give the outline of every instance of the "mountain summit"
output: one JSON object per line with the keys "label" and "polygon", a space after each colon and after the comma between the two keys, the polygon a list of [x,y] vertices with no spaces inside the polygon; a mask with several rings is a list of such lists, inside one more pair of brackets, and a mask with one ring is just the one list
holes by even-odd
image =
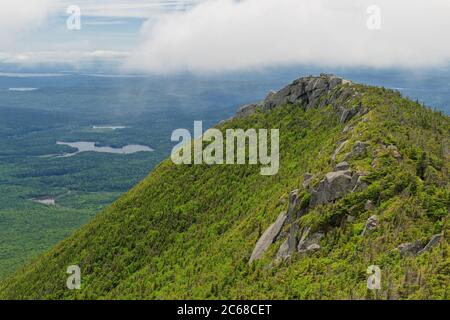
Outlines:
{"label": "mountain summit", "polygon": [[[256,165],[175,165],[169,160],[164,161],[145,179],[85,226],[51,250],[0,283],[0,298],[27,299],[97,299],[101,298],[124,299],[254,299],[445,299],[449,296],[450,268],[448,236],[449,192],[449,117],[404,98],[396,91],[357,84],[332,75],[323,74],[317,77],[301,78],[277,92],[271,92],[263,101],[241,107],[235,117],[216,126],[223,132],[228,129],[280,129],[280,169],[276,176],[261,176]],[[67,290],[67,267],[78,265],[81,271],[81,290]],[[369,286],[370,270],[379,270],[379,287]]]}

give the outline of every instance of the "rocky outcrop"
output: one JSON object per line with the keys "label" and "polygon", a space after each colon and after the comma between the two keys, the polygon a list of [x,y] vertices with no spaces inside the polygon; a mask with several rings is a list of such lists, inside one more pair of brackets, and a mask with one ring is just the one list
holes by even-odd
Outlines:
{"label": "rocky outcrop", "polygon": [[354,108],[352,109],[346,109],[342,107],[339,107],[340,117],[340,123],[345,123],[347,122],[357,114],[358,114],[359,110]]}
{"label": "rocky outcrop", "polygon": [[278,263],[286,260],[291,257],[291,255],[296,251],[298,228],[299,230],[298,224],[294,223],[295,224],[292,224],[289,230],[288,238],[283,242],[278,251],[276,257],[275,262]]}
{"label": "rocky outcrop", "polygon": [[351,82],[342,78],[327,74],[322,74],[317,77],[312,76],[300,78],[277,92],[271,91],[264,100],[257,103],[245,105],[237,111],[235,118],[245,117],[252,114],[258,109],[265,111],[270,110],[279,106],[288,105],[300,105],[307,109],[317,106],[322,106],[331,104],[337,112],[341,123],[345,123],[362,110],[359,106],[358,108],[347,109],[339,105],[338,100],[344,100],[354,95],[354,90],[347,88],[340,90],[326,100],[325,95],[330,92],[339,85],[346,84]]}
{"label": "rocky outcrop", "polygon": [[352,188],[352,192],[356,192],[365,190],[368,186],[368,184],[364,181],[362,180],[363,176],[361,176],[357,173],[354,173],[353,178],[353,180],[354,182],[356,178],[356,182],[353,189]]}
{"label": "rocky outcrop", "polygon": [[287,216],[286,212],[282,212],[278,217],[276,221],[265,231],[257,242],[251,256],[249,263],[251,263],[255,260],[260,259],[264,253],[274,241],[280,232],[285,222]]}
{"label": "rocky outcrop", "polygon": [[238,109],[237,114],[236,112],[235,118],[240,118],[248,116],[252,114],[256,111],[259,106],[258,104],[247,104],[249,105],[245,105]]}
{"label": "rocky outcrop", "polygon": [[309,228],[304,231],[300,240],[297,247],[298,251],[298,252],[302,253],[319,250],[321,248],[320,245],[320,241],[324,236],[324,234],[320,232],[312,233],[312,235]]}
{"label": "rocky outcrop", "polygon": [[437,234],[432,236],[430,240],[427,242],[425,246],[424,246],[422,241],[418,240],[417,241],[404,243],[398,246],[397,248],[399,251],[401,256],[414,256],[422,254],[429,251],[438,244],[441,240],[443,235],[441,234]]}
{"label": "rocky outcrop", "polygon": [[347,153],[345,156],[345,161],[348,161],[349,159],[356,158],[366,155],[368,148],[370,145],[369,143],[358,141],[356,141],[352,148],[351,152]]}
{"label": "rocky outcrop", "polygon": [[350,167],[349,163],[345,161],[340,163],[335,166],[335,171],[344,171],[349,169]]}
{"label": "rocky outcrop", "polygon": [[344,170],[340,171],[331,172],[327,173],[324,179],[320,181],[316,188],[311,191],[311,196],[310,207],[329,203],[334,201],[344,196],[348,193],[353,191],[357,185],[360,177],[357,173],[353,173],[352,171],[348,170]]}
{"label": "rocky outcrop", "polygon": [[[310,209],[318,205],[324,205],[343,197],[350,192],[354,192],[366,188],[367,184],[361,179],[362,175],[351,170],[348,162],[341,162],[335,166],[335,171],[327,173],[323,179],[316,185],[312,185],[313,175],[307,172],[304,176],[302,186],[309,191],[311,196],[308,204],[300,210],[298,204],[300,191],[297,189],[290,192],[288,198],[288,207],[287,212],[279,216],[276,222],[267,229],[258,241],[253,251],[250,262],[260,258],[272,243],[276,241],[282,241],[275,258],[275,262],[279,263],[290,258],[295,251],[303,253],[306,252],[315,251],[320,249],[320,241],[325,234],[318,232],[311,234],[309,229],[304,230],[299,241],[297,242],[299,235],[298,219]],[[363,235],[368,230],[372,230],[377,227],[378,221],[377,216],[371,216],[367,222],[363,231]],[[374,207],[370,201],[365,204],[366,210],[370,210]],[[280,231],[284,224],[290,225],[289,231]]]}
{"label": "rocky outcrop", "polygon": [[296,207],[298,199],[298,189],[294,190],[289,193],[289,202],[287,216],[287,223],[292,222],[296,217]]}
{"label": "rocky outcrop", "polygon": [[416,241],[414,242],[403,243],[396,248],[399,250],[401,256],[411,256],[415,255],[422,249],[422,245],[420,241]]}
{"label": "rocky outcrop", "polygon": [[[303,179],[302,186],[309,194],[309,198],[307,203],[303,204],[301,210],[299,207],[299,195],[304,193],[297,189],[290,192],[287,198],[285,195],[280,201],[288,203],[287,211],[279,216],[276,222],[267,229],[258,241],[254,249],[250,259],[250,263],[261,257],[271,244],[278,240],[281,244],[276,255],[275,262],[279,263],[290,258],[295,251],[304,252],[314,251],[320,249],[320,241],[325,234],[318,232],[311,234],[309,229],[304,230],[300,238],[298,219],[312,208],[319,205],[325,205],[333,202],[338,199],[342,198],[351,192],[355,192],[363,190],[368,187],[363,178],[363,173],[356,172],[350,169],[350,165],[346,160],[335,165],[334,171],[327,173],[319,183],[313,183],[313,175],[309,173],[305,174]],[[351,152],[347,154],[345,158],[349,158],[358,157],[366,154],[369,147],[369,143],[358,141],[353,146]],[[363,231],[363,235],[368,230],[372,230],[376,228],[378,221],[376,216],[371,216],[367,222]],[[333,160],[337,155],[344,147],[349,140],[341,141],[339,147],[334,151]],[[273,93],[268,96],[269,100],[278,99],[279,93]],[[374,207],[369,201],[365,206],[366,210],[370,210]],[[289,232],[285,227],[282,232],[283,225],[290,225]]]}
{"label": "rocky outcrop", "polygon": [[345,80],[341,78],[331,75],[322,74],[318,77],[306,77],[295,80],[294,82],[274,94],[268,96],[261,104],[263,110],[267,110],[281,105],[292,104],[301,104],[305,105],[307,109],[316,105],[320,97],[337,86],[343,84]]}
{"label": "rocky outcrop", "polygon": [[442,238],[442,234],[437,234],[433,236],[423,249],[422,249],[417,253],[420,254],[421,254],[431,250],[434,247],[440,242]]}
{"label": "rocky outcrop", "polygon": [[289,239],[286,239],[282,244],[279,249],[276,256],[275,261],[275,263],[279,263],[286,260],[290,257],[289,250]]}

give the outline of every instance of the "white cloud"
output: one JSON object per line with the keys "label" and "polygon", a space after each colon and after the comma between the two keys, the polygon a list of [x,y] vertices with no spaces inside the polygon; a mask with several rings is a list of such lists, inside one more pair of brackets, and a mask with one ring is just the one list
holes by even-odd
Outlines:
{"label": "white cloud", "polygon": [[76,66],[81,63],[88,62],[111,61],[123,61],[129,53],[125,52],[102,50],[97,50],[95,51],[50,51],[28,52],[24,52],[17,54],[0,53],[0,63],[22,65],[36,65],[40,64],[44,65],[65,64]]}
{"label": "white cloud", "polygon": [[[142,42],[132,53],[126,63],[126,68],[161,73],[180,71],[204,72],[213,71],[228,71],[294,64],[312,64],[324,66],[421,67],[444,65],[450,62],[450,43],[447,36],[450,31],[450,1],[445,0],[253,0],[212,0],[203,3],[186,12],[170,14],[159,18],[156,22],[148,22],[142,29]],[[369,30],[366,23],[369,16],[365,10],[374,3],[381,8],[381,30]]]}
{"label": "white cloud", "polygon": [[73,0],[58,0],[58,6],[61,8],[74,4],[78,5],[81,9],[83,16],[108,17],[133,18],[146,18],[165,13],[175,11],[182,11],[190,8],[196,4],[208,0],[78,0],[75,4]]}
{"label": "white cloud", "polygon": [[21,33],[28,32],[34,28],[39,27],[45,20],[56,0],[0,0],[0,47],[8,47],[18,39]]}
{"label": "white cloud", "polygon": [[[122,52],[127,50],[137,33],[127,26],[120,32],[120,25],[130,24],[130,18],[151,18],[168,12],[185,10],[200,2],[209,0],[61,0],[0,0],[0,63],[24,65],[43,64],[47,65],[65,63],[76,65],[85,62],[118,60],[123,59],[126,53]],[[82,25],[87,27],[79,31],[67,31],[64,19],[68,17],[66,9],[71,5],[78,5],[81,10]],[[104,28],[100,31],[95,32],[93,26],[109,26],[113,26],[114,30],[109,31]],[[119,29],[119,34],[115,33]]]}

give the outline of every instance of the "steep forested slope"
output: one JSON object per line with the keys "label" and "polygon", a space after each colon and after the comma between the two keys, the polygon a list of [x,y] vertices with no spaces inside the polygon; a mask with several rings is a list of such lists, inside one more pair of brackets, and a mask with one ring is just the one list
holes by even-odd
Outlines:
{"label": "steep forested slope", "polygon": [[[231,128],[278,128],[280,132],[280,170],[276,176],[262,176],[256,165],[175,165],[169,160],[164,161],[143,181],[77,232],[0,284],[0,298],[88,298],[179,299],[202,298],[278,298],[282,299],[381,298],[449,298],[450,266],[448,238],[449,186],[449,118],[402,97],[398,92],[340,81],[333,77],[323,75],[297,81],[261,103],[244,107],[235,118],[218,125],[221,131]],[[249,265],[250,257],[260,236],[286,211],[281,228],[269,240],[269,246]],[[82,289],[73,291],[66,289],[67,265],[80,265],[82,274]],[[381,268],[381,290],[367,290],[367,270],[371,264]]]}

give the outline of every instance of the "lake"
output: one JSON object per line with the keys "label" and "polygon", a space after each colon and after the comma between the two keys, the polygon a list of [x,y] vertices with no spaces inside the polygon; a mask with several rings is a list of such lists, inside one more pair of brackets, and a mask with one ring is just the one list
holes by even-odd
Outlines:
{"label": "lake", "polygon": [[82,152],[98,152],[102,153],[125,154],[131,154],[139,152],[151,152],[155,150],[147,146],[141,145],[127,145],[123,147],[119,148],[115,148],[107,146],[98,147],[95,142],[87,142],[83,141],[77,142],[62,142],[58,141],[57,144],[60,145],[65,145],[79,150],[75,153],[65,154],[58,157],[70,157]]}

